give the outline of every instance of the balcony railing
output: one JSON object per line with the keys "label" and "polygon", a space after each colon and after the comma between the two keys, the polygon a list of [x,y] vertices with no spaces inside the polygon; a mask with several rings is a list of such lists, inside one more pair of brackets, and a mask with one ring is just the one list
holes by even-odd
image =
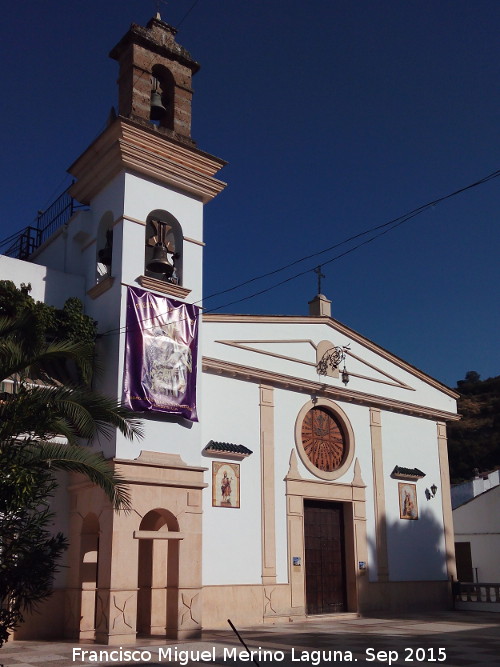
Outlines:
{"label": "balcony railing", "polygon": [[455,608],[464,610],[471,609],[500,612],[500,583],[466,582],[454,582],[453,586],[453,590],[455,602]]}
{"label": "balcony railing", "polygon": [[17,233],[0,242],[0,253],[11,257],[24,260],[28,259],[34,251],[38,248],[59,228],[69,221],[77,208],[82,208],[82,206],[76,203],[66,189],[45,211],[40,211],[36,220],[36,226],[31,225],[26,227]]}

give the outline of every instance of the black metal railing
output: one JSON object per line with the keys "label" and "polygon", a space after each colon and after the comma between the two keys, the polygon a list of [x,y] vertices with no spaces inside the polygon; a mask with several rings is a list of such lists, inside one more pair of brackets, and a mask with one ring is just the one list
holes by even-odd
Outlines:
{"label": "black metal railing", "polygon": [[0,242],[0,254],[19,259],[25,260],[51,236],[62,226],[69,221],[77,208],[82,208],[82,206],[76,203],[66,189],[45,211],[40,211],[36,219],[36,226],[30,225],[15,234]]}

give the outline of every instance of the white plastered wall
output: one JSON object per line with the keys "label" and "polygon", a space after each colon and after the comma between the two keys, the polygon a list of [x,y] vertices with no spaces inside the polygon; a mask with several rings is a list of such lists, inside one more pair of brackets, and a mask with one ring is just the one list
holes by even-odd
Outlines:
{"label": "white plastered wall", "polygon": [[32,287],[30,294],[36,301],[42,301],[61,309],[66,300],[73,296],[83,299],[84,293],[84,282],[81,276],[63,273],[37,264],[7,257],[2,255],[0,259],[0,280],[11,280],[18,288],[23,283],[30,283]]}
{"label": "white plastered wall", "polygon": [[[261,584],[261,564],[261,485],[259,407],[259,389],[257,384],[229,380],[220,376],[204,374],[203,379],[203,393],[202,448],[211,440],[243,445],[254,452],[242,461],[212,457],[203,457],[203,464],[209,468],[205,480],[209,486],[203,491],[203,585],[243,584]],[[212,507],[212,461],[224,461],[238,463],[240,467],[240,509],[232,508]]]}
{"label": "white plastered wall", "polygon": [[[384,411],[382,415],[382,444],[386,502],[388,552],[390,581],[423,580],[447,580],[446,557],[443,529],[443,520],[440,481],[440,468],[437,445],[437,427],[434,421]],[[399,483],[416,483],[418,508],[418,520],[400,519],[398,488]],[[390,478],[395,466],[418,469],[425,473],[425,477],[415,482]],[[427,499],[425,491],[434,484],[438,487],[436,497]]]}
{"label": "white plastered wall", "polygon": [[[148,216],[153,210],[163,210],[174,216],[182,227],[183,235],[198,242],[194,243],[184,240],[183,247],[183,285],[192,291],[186,300],[191,303],[200,301],[202,297],[202,252],[203,248],[200,244],[203,240],[203,203],[193,197],[148,180],[139,176],[126,173],[125,180],[124,216],[145,223]],[[145,225],[126,219],[124,225],[123,260],[122,281],[127,284],[136,284],[137,277],[144,274]]]}
{"label": "white plastered wall", "polygon": [[498,557],[500,550],[500,485],[487,491],[453,511],[453,517],[456,542],[470,542],[473,571],[477,569],[477,578],[479,582],[500,582],[500,565]]}

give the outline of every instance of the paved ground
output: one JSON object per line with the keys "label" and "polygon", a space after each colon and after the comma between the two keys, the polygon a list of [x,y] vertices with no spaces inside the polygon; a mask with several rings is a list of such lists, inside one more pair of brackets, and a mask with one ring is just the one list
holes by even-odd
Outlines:
{"label": "paved ground", "polygon": [[205,632],[201,640],[194,642],[172,642],[139,640],[136,647],[124,647],[124,650],[140,652],[133,656],[110,654],[108,660],[99,658],[94,652],[105,651],[109,653],[117,648],[90,644],[77,645],[70,642],[37,642],[21,641],[6,644],[0,651],[0,663],[7,667],[76,667],[102,665],[167,665],[171,667],[223,665],[242,665],[266,667],[309,667],[346,665],[355,662],[359,665],[392,665],[411,667],[442,664],[446,667],[463,667],[471,665],[500,666],[500,614],[473,612],[450,612],[408,616],[346,619],[338,617],[322,618],[283,625],[237,628],[249,649],[255,651],[253,663],[240,654],[243,648],[231,630]]}

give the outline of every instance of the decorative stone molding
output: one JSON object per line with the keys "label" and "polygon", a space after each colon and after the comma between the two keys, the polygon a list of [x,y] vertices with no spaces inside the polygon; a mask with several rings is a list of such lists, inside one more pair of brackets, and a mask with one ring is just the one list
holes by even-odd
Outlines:
{"label": "decorative stone molding", "polygon": [[94,299],[95,299],[108,290],[114,285],[115,278],[111,276],[108,276],[102,280],[87,291],[87,295]]}
{"label": "decorative stone molding", "polygon": [[336,399],[372,407],[376,407],[429,419],[445,421],[460,421],[461,416],[453,413],[406,402],[382,397],[341,387],[329,386],[313,381],[295,377],[212,358],[203,357],[203,371],[231,377],[247,381],[264,382],[273,386],[332,399]]}
{"label": "decorative stone molding", "polygon": [[252,323],[289,324],[321,324],[331,327],[336,333],[331,335],[338,338],[338,334],[343,334],[370,350],[416,377],[455,399],[460,398],[458,393],[416,368],[340,322],[330,317],[281,316],[277,315],[244,315],[213,313],[205,313],[202,318],[207,322],[226,322],[248,324]]}
{"label": "decorative stone molding", "polygon": [[142,275],[137,278],[137,282],[144,288],[163,293],[179,299],[185,299],[191,292],[191,290],[181,286],[147,276]]}
{"label": "decorative stone molding", "polygon": [[214,178],[214,174],[224,166],[226,162],[193,147],[184,145],[171,138],[159,133],[153,128],[119,116],[90,146],[71,166],[68,171],[77,179],[70,189],[71,196],[81,203],[88,205],[98,192],[115,176],[122,171],[131,171],[156,180],[165,185],[172,186],[197,197],[204,203],[211,200],[225,188],[225,183]]}
{"label": "decorative stone molding", "polygon": [[[343,410],[337,405],[328,399],[318,398],[313,401],[310,401],[303,406],[297,417],[295,427],[295,442],[301,461],[312,474],[321,479],[331,481],[339,478],[348,470],[352,462],[354,454],[355,442],[354,432],[347,416]],[[302,440],[302,429],[304,420],[311,409],[322,407],[335,415],[342,426],[347,451],[341,464],[336,470],[330,471],[321,470],[314,465],[309,458],[304,448]]]}

